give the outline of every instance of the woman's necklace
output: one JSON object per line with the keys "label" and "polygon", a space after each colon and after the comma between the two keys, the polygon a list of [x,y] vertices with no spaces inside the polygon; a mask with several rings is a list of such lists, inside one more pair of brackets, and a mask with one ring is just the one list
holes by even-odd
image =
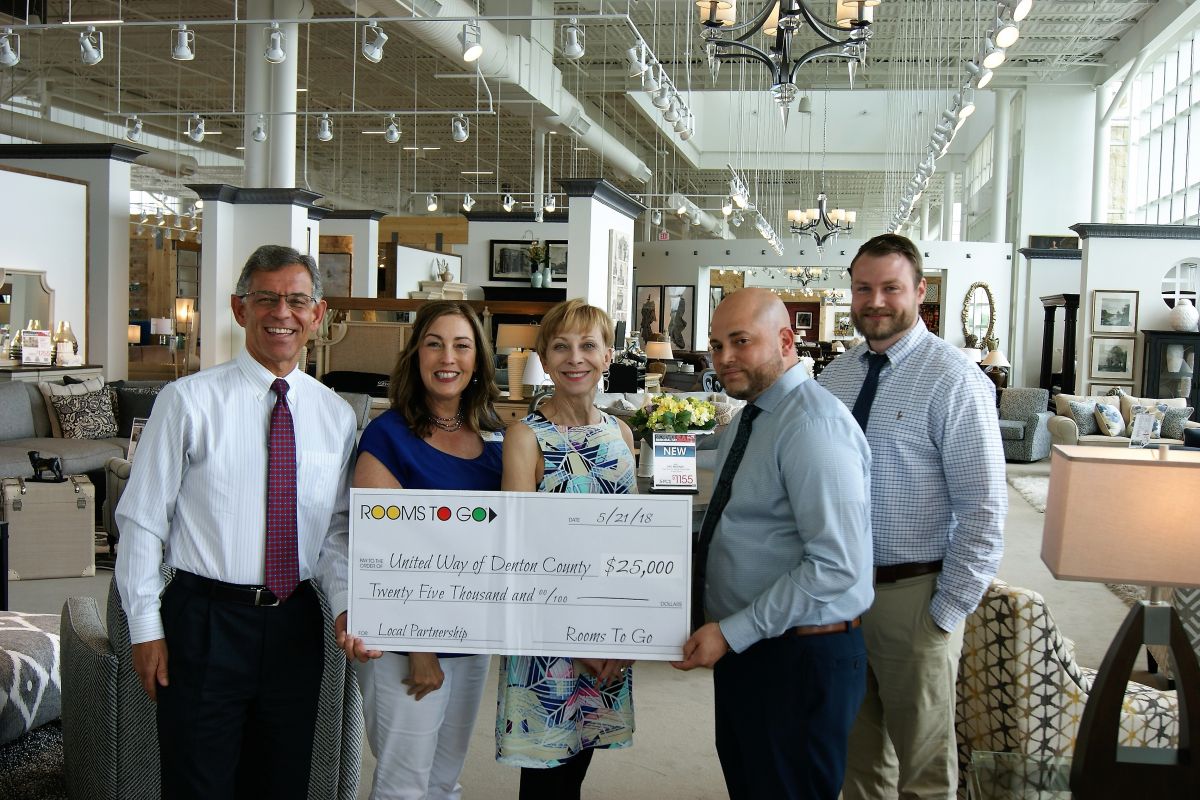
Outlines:
{"label": "woman's necklace", "polygon": [[430,413],[429,417],[432,423],[438,428],[448,433],[455,433],[463,427],[463,419],[461,410],[451,417],[440,417]]}

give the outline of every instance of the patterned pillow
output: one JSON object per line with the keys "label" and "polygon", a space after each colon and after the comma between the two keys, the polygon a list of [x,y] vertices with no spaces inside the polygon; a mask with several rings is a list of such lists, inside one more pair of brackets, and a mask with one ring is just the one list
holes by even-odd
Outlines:
{"label": "patterned pillow", "polygon": [[78,395],[51,396],[51,400],[58,416],[64,438],[73,439],[103,439],[117,436],[118,428],[113,411],[110,392],[105,388],[99,391]]}
{"label": "patterned pillow", "polygon": [[1125,430],[1124,422],[1118,410],[1111,406],[1101,403],[1095,404],[1094,417],[1099,433],[1109,436],[1121,436]]}
{"label": "patterned pillow", "polygon": [[1161,428],[1161,436],[1165,438],[1182,440],[1184,436],[1184,422],[1190,419],[1194,411],[1193,407],[1180,408],[1169,408],[1164,413]]}
{"label": "patterned pillow", "polygon": [[81,382],[63,383],[40,382],[38,386],[45,400],[47,412],[51,427],[51,435],[55,438],[63,438],[59,419],[52,401],[52,397],[63,395],[79,395],[100,390],[104,387],[103,379],[97,377],[87,379]]}
{"label": "patterned pillow", "polygon": [[61,717],[61,703],[59,657],[59,615],[10,611],[0,611],[0,745],[13,741],[27,731]]}
{"label": "patterned pillow", "polygon": [[1069,401],[1070,416],[1076,423],[1079,435],[1097,434],[1098,429],[1095,417],[1096,402],[1085,402]]}
{"label": "patterned pillow", "polygon": [[1154,419],[1151,432],[1151,438],[1160,438],[1162,435],[1161,430],[1164,417],[1167,407],[1165,404],[1160,403],[1153,406],[1138,404],[1131,406],[1130,411],[1130,421],[1125,433],[1126,436],[1133,436],[1133,431],[1134,421],[1137,415],[1142,414],[1150,414]]}

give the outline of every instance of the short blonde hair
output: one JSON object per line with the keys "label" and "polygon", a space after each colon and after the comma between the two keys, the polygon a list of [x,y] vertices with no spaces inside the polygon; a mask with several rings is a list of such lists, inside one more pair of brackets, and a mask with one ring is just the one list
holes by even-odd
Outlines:
{"label": "short blonde hair", "polygon": [[582,298],[574,298],[555,305],[543,316],[534,348],[541,358],[545,358],[549,342],[555,337],[566,332],[578,332],[585,333],[597,328],[606,347],[611,349],[614,339],[614,328],[611,318],[603,309],[587,304]]}

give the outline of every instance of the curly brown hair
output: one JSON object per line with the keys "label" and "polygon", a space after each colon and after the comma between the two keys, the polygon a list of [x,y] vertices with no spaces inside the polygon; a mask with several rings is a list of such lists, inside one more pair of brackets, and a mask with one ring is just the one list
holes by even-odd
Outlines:
{"label": "curly brown hair", "polygon": [[476,358],[474,375],[462,394],[463,425],[477,432],[503,430],[504,426],[494,409],[493,404],[501,395],[496,383],[493,350],[484,334],[481,322],[473,309],[462,301],[443,300],[426,302],[419,310],[414,323],[412,336],[399,356],[391,374],[388,396],[392,409],[404,417],[410,429],[421,438],[430,436],[432,423],[426,401],[426,390],[420,375],[419,352],[425,336],[435,320],[445,315],[457,315],[463,317],[471,328],[475,340]]}

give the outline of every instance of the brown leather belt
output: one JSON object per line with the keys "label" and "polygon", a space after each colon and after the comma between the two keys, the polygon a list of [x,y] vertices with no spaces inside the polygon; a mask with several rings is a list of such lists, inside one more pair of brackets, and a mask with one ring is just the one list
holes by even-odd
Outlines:
{"label": "brown leather belt", "polygon": [[943,566],[942,560],[927,562],[914,562],[885,566],[876,566],[875,571],[875,584],[889,584],[905,579],[940,572]]}
{"label": "brown leather belt", "polygon": [[796,626],[785,631],[783,635],[787,637],[796,637],[845,632],[860,627],[861,623],[861,617],[857,617],[852,620],[822,625]]}

